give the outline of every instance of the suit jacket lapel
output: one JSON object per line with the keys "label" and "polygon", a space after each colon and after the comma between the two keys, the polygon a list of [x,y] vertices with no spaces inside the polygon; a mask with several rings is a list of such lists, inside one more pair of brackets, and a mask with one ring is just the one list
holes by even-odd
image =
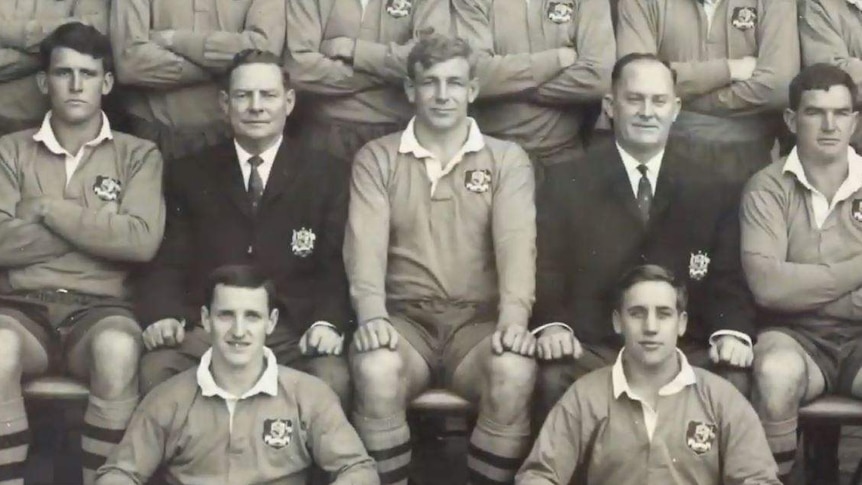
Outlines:
{"label": "suit jacket lapel", "polygon": [[274,160],[272,169],[268,178],[259,210],[276,199],[290,186],[297,181],[294,175],[296,171],[296,163],[298,163],[298,158],[294,152],[297,148],[286,136],[283,140]]}
{"label": "suit jacket lapel", "polygon": [[678,161],[666,151],[662,163],[656,185],[655,194],[651,208],[650,215],[650,220],[657,220],[667,211],[676,195],[678,178],[676,174]]}
{"label": "suit jacket lapel", "polygon": [[219,179],[220,184],[229,200],[246,216],[251,216],[251,208],[247,192],[237,158],[235,149],[232,143],[226,144],[222,147],[215,150],[216,156],[217,176]]}
{"label": "suit jacket lapel", "polygon": [[632,216],[638,222],[642,223],[640,212],[631,185],[628,175],[615,143],[609,143],[607,148],[601,151],[598,162],[602,164],[603,176],[607,181],[610,192],[624,210]]}

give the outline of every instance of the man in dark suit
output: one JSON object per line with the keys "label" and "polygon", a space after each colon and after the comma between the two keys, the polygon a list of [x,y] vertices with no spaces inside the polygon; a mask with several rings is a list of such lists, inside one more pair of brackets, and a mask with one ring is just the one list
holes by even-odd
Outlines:
{"label": "man in dark suit", "polygon": [[[663,62],[651,54],[633,54],[619,59],[612,74],[612,91],[604,100],[604,111],[614,122],[615,141],[593,146],[580,162],[560,165],[548,173],[548,193],[539,201],[538,228],[537,300],[533,314],[534,331],[538,335],[537,356],[540,360],[539,410],[548,410],[576,378],[596,368],[612,364],[623,345],[612,328],[613,288],[620,275],[633,266],[646,263],[663,265],[686,278],[691,297],[689,327],[678,343],[694,365],[711,364],[720,368],[741,369],[751,366],[754,307],[741,270],[739,249],[738,192],[729,189],[731,183],[690,163],[684,153],[664,152],[669,129],[680,109],[680,101],[675,92],[673,71]],[[745,388],[745,373],[730,372],[736,385]],[[645,312],[640,318],[662,318]],[[655,343],[642,342],[648,352]]]}
{"label": "man in dark suit", "polygon": [[[276,283],[281,317],[273,334],[266,340],[281,365],[289,365],[324,379],[345,403],[349,392],[348,370],[342,353],[343,335],[351,315],[341,253],[347,206],[347,173],[327,157],[312,152],[282,135],[286,120],[296,100],[279,58],[273,53],[251,50],[238,53],[228,74],[220,100],[234,132],[234,140],[190,158],[175,161],[166,170],[165,188],[169,214],[164,242],[153,264],[142,273],[138,294],[137,310],[141,321],[150,324],[144,331],[144,342],[148,350],[141,363],[143,393],[182,370],[192,367],[211,344],[196,319],[204,300],[201,290],[207,274],[224,264],[252,264],[263,268]],[[238,337],[237,351],[242,352],[242,341]]]}

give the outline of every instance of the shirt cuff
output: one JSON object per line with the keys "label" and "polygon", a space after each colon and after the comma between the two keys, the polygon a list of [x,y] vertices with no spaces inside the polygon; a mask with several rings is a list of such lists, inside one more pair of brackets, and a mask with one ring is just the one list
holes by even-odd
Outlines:
{"label": "shirt cuff", "polygon": [[337,327],[329,322],[320,320],[315,322],[310,326],[306,332],[310,331],[314,328],[318,326],[324,326],[330,328],[336,332],[339,336],[343,338],[343,336]]}
{"label": "shirt cuff", "polygon": [[540,332],[548,328],[555,327],[561,327],[569,331],[574,336],[574,332],[572,328],[566,324],[562,322],[550,322],[552,323],[547,323],[540,326],[534,329],[530,333],[534,336],[538,336]]}
{"label": "shirt cuff", "polygon": [[710,335],[709,339],[709,343],[711,347],[716,345],[717,339],[722,336],[729,335],[733,336],[741,340],[748,345],[749,349],[753,347],[753,343],[750,337],[746,334],[735,330],[723,329],[724,330],[719,330]]}

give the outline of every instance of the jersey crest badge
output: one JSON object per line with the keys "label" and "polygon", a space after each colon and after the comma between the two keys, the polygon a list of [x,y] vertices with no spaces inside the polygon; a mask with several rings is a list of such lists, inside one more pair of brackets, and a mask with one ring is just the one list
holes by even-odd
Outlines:
{"label": "jersey crest badge", "polygon": [[479,170],[467,170],[465,177],[465,187],[469,190],[475,193],[483,193],[489,190],[491,182],[491,172],[487,169],[481,169]]}
{"label": "jersey crest badge", "polygon": [[573,3],[557,1],[553,1],[549,4],[547,13],[548,19],[557,24],[567,23],[572,21],[573,9]]}
{"label": "jersey crest badge", "polygon": [[862,199],[854,199],[852,203],[851,210],[851,217],[857,222],[862,223]]}
{"label": "jersey crest badge", "polygon": [[93,188],[94,193],[103,201],[118,201],[122,189],[122,185],[120,181],[106,176],[97,176]]}
{"label": "jersey crest badge", "polygon": [[698,251],[697,253],[691,253],[690,257],[689,274],[690,278],[695,281],[699,281],[707,276],[710,259],[706,253],[702,251]]}
{"label": "jersey crest badge", "polygon": [[264,421],[263,438],[264,443],[273,448],[278,449],[285,447],[290,443],[293,428],[292,421],[288,419],[268,419]]}
{"label": "jersey crest badge", "polygon": [[747,30],[755,27],[757,20],[757,9],[753,7],[736,7],[733,11],[731,22],[734,27],[740,30]]}
{"label": "jersey crest badge", "polygon": [[717,425],[696,421],[689,421],[687,426],[686,437],[686,444],[692,451],[698,455],[703,455],[711,450],[716,439],[717,429]]}
{"label": "jersey crest badge", "polygon": [[292,236],[291,247],[294,254],[299,257],[304,258],[312,254],[315,244],[316,236],[312,230],[304,227],[298,230],[293,230]]}
{"label": "jersey crest badge", "polygon": [[412,4],[411,0],[387,0],[386,7],[386,12],[391,16],[395,18],[402,18],[410,15],[412,8]]}

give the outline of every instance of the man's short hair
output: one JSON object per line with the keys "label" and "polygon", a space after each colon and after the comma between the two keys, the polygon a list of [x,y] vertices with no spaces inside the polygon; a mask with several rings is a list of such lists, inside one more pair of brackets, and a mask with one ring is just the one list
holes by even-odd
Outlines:
{"label": "man's short hair", "polygon": [[806,67],[799,72],[792,80],[789,87],[789,105],[790,109],[796,111],[800,104],[802,95],[805,91],[818,90],[828,91],[832,86],[845,86],[849,91],[851,95],[852,104],[855,110],[857,105],[858,89],[852,78],[847,72],[840,68],[826,63],[817,63]]}
{"label": "man's short hair", "polygon": [[470,44],[464,38],[447,36],[440,34],[429,34],[422,37],[411,50],[407,59],[407,72],[410,79],[415,81],[416,69],[416,64],[421,65],[423,69],[427,69],[436,64],[457,58],[463,58],[469,62],[471,79],[475,77],[476,61]]}
{"label": "man's short hair", "polygon": [[243,288],[254,289],[263,288],[267,292],[269,311],[277,307],[277,299],[274,282],[259,268],[255,266],[238,264],[239,265],[226,265],[219,267],[212,271],[208,277],[204,290],[205,304],[209,309],[211,307],[216,286],[220,285]]}
{"label": "man's short hair", "polygon": [[637,266],[631,269],[622,276],[618,282],[615,305],[615,309],[619,311],[623,311],[623,301],[625,294],[629,289],[638,284],[644,282],[664,282],[670,284],[676,292],[677,297],[676,302],[677,311],[680,313],[686,311],[688,296],[687,289],[684,282],[678,280],[674,274],[668,269],[658,265],[651,264]]}
{"label": "man's short hair", "polygon": [[626,67],[630,64],[642,61],[649,61],[658,63],[664,65],[670,72],[674,85],[677,83],[677,72],[672,68],[668,62],[651,53],[635,52],[625,55],[616,61],[613,68],[611,78],[611,82],[612,92],[616,88],[623,74]]}
{"label": "man's short hair", "polygon": [[113,55],[109,38],[94,27],[80,22],[69,22],[58,27],[41,42],[39,46],[42,69],[47,72],[50,67],[51,57],[54,50],[60,48],[68,48],[80,53],[85,54],[102,61],[105,73],[114,71]]}
{"label": "man's short hair", "polygon": [[272,52],[258,49],[246,49],[237,53],[233,58],[226,72],[221,79],[221,88],[225,91],[229,91],[231,77],[234,71],[243,65],[256,64],[267,64],[277,66],[282,74],[283,85],[286,91],[290,86],[290,76],[288,72],[284,67],[284,63],[281,57]]}

